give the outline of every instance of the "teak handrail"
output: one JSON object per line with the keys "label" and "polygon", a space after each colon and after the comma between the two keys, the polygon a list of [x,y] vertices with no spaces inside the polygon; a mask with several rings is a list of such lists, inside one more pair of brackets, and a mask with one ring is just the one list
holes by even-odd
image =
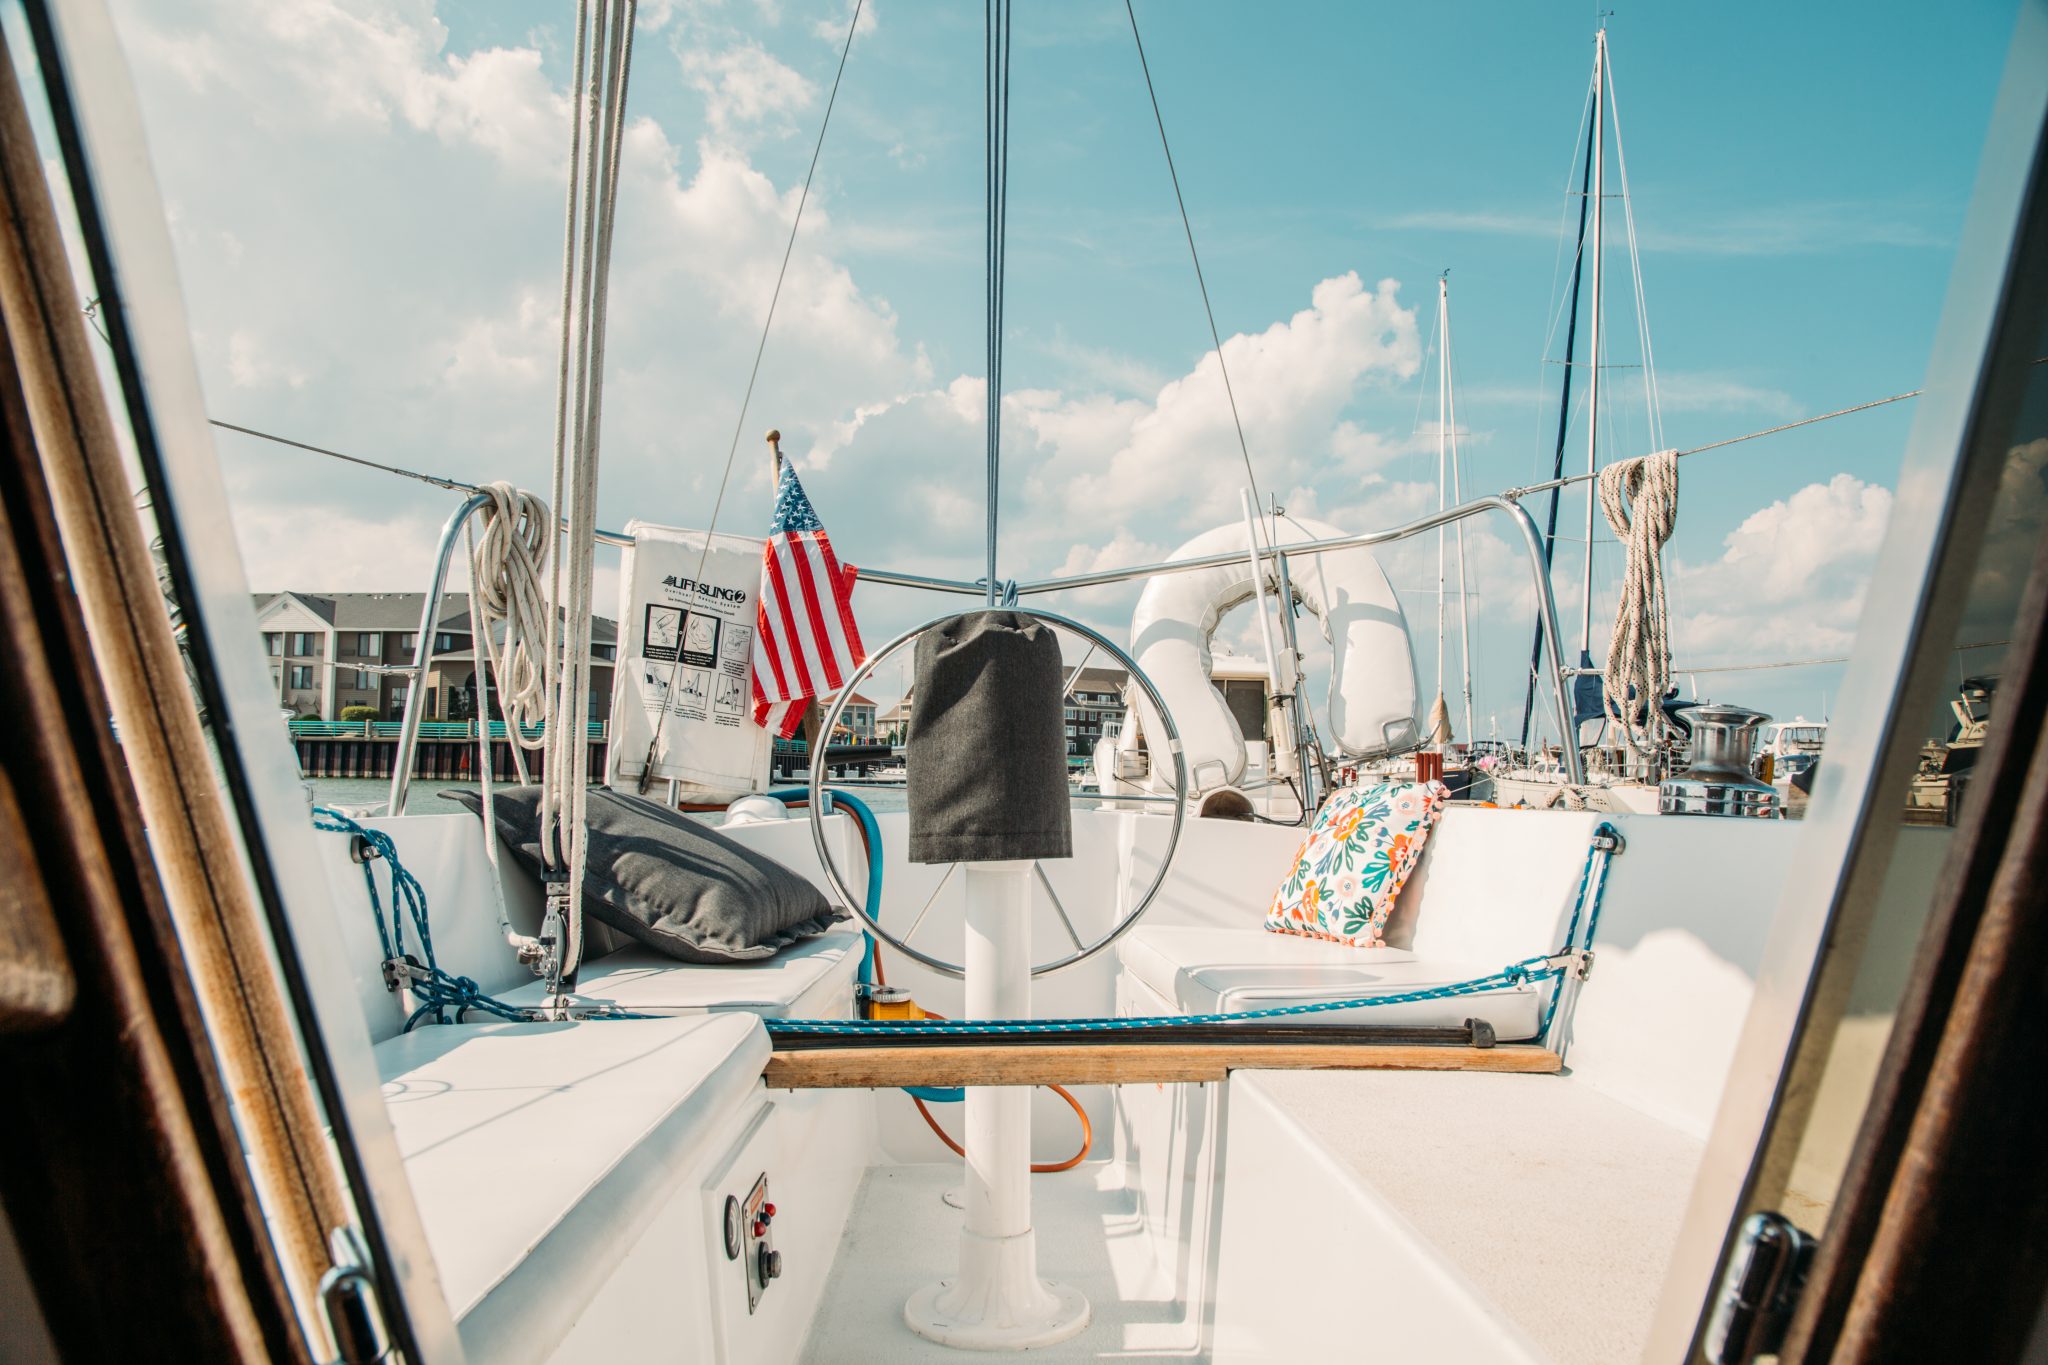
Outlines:
{"label": "teak handrail", "polygon": [[1421,1070],[1556,1074],[1562,1066],[1557,1053],[1535,1045],[1466,1046],[1269,1042],[1251,1036],[1226,1042],[1176,1043],[1111,1043],[1069,1048],[1022,1047],[1002,1042],[962,1045],[864,1047],[775,1053],[764,1070],[766,1085],[777,1089],[892,1088],[907,1086],[1033,1086],[1054,1084],[1199,1083],[1225,1080],[1232,1070]]}

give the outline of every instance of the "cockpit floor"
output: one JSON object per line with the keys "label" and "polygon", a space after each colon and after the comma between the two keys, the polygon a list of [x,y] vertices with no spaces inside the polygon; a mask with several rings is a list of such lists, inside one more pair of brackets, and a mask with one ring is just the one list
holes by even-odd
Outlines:
{"label": "cockpit floor", "polygon": [[[913,1334],[903,1321],[903,1305],[914,1290],[956,1273],[962,1213],[943,1199],[962,1182],[960,1165],[874,1167],[864,1179],[802,1360],[808,1365],[858,1365],[972,1361],[981,1355],[943,1346]],[[1041,1276],[1077,1287],[1091,1300],[1090,1327],[1070,1341],[1030,1353],[1033,1359],[1197,1362],[1198,1331],[1165,1285],[1130,1193],[1122,1188],[1114,1166],[1094,1161],[1068,1172],[1033,1177],[1034,1217]]]}

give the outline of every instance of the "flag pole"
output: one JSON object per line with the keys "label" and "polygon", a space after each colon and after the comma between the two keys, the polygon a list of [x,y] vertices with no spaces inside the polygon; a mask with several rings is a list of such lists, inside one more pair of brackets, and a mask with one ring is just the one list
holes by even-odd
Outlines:
{"label": "flag pole", "polygon": [[[813,764],[823,761],[818,747],[818,733],[820,717],[820,704],[818,698],[812,697],[806,703],[801,724],[806,744],[806,755]],[[783,455],[780,449],[781,434],[778,429],[772,428],[765,433],[765,439],[771,450],[771,489],[778,488],[783,465]]]}

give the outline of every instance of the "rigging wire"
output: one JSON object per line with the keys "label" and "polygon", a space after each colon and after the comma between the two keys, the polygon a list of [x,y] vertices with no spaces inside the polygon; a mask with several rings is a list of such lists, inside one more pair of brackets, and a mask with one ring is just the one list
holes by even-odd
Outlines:
{"label": "rigging wire", "polygon": [[1007,179],[1011,42],[1011,0],[988,0],[985,10],[985,220],[986,414],[985,418],[986,540],[986,602],[994,608],[1005,596],[997,575],[1001,438],[1002,373],[1006,271]]}
{"label": "rigging wire", "polygon": [[1125,0],[1130,26],[1159,134],[1179,214],[1182,222],[1212,341],[1255,507],[1263,505],[1227,365],[1182,191],[1131,0]]}
{"label": "rigging wire", "polygon": [[[1582,221],[1586,206],[1585,188],[1575,192],[1571,185],[1573,173],[1579,169],[1585,141],[1591,130],[1595,92],[1590,75],[1571,157],[1567,165],[1561,196],[1557,246],[1554,253],[1553,274],[1550,295],[1553,304],[1540,352],[1537,400],[1535,404],[1536,435],[1540,439],[1548,409],[1541,392],[1547,380],[1547,367],[1556,363],[1548,359],[1559,328],[1569,313],[1576,314],[1577,281],[1584,262],[1583,232],[1578,240],[1573,255],[1573,290],[1568,296],[1559,287],[1563,272],[1564,247],[1569,235],[1570,210],[1573,198],[1580,200]],[[1531,474],[1540,467],[1540,444],[1531,447]]]}
{"label": "rigging wire", "polygon": [[[1580,209],[1569,301],[1566,307],[1567,325],[1556,434],[1551,471],[1553,479],[1561,475],[1572,410],[1573,359],[1577,343],[1580,291],[1586,260],[1586,232],[1591,206],[1592,173],[1601,109],[1599,94],[1600,69],[1597,63],[1589,83],[1584,131],[1578,143],[1585,153],[1580,173],[1579,205]],[[1528,745],[1535,720],[1535,704],[1541,660],[1545,648],[1544,633],[1539,623],[1533,633],[1521,731],[1521,743]],[[1546,576],[1554,568],[1561,500],[1553,494],[1546,513],[1543,561]],[[1597,422],[1597,413],[1590,402],[1587,406],[1588,420]],[[1545,353],[1547,358],[1549,342],[1546,338]],[[1592,542],[1589,528],[1588,553]],[[1551,335],[1556,333],[1553,319]]]}
{"label": "rigging wire", "polygon": [[[483,491],[480,485],[422,473],[216,419],[209,419],[211,425],[252,437],[410,479],[447,490],[468,493]],[[1923,389],[1914,389],[1674,452],[1681,457],[1695,455],[1922,396]],[[1589,476],[1581,472],[1561,478],[1502,490],[1501,497],[1518,498],[1587,481]],[[1577,537],[1559,536],[1560,540],[1577,544]],[[2048,357],[2031,363],[2048,363]]]}
{"label": "rigging wire", "polygon": [[[720,478],[695,577],[701,580],[727,491],[742,434],[782,291],[851,49],[862,15],[865,0],[855,0],[845,37],[783,255],[781,259]],[[638,780],[638,791],[644,795],[651,782],[668,708],[664,705],[656,714],[647,751]],[[682,662],[680,650],[672,663],[668,689],[673,690]]]}
{"label": "rigging wire", "polygon": [[[1831,411],[1806,417],[1763,429],[1672,452],[1677,457],[1690,456],[1884,406],[1920,396],[1925,390],[1915,389]],[[1531,485],[1504,490],[1502,496],[1516,500],[1531,494],[1583,483],[1597,476],[1584,473],[1574,474]]]}
{"label": "rigging wire", "polygon": [[1646,402],[1646,416],[1650,446],[1660,450],[1664,448],[1660,398],[1640,258],[1640,249],[1626,164],[1618,105],[1618,93],[1613,74],[1610,51],[1605,69],[1606,93],[1614,128],[1617,171],[1621,186],[1621,203],[1629,255]]}
{"label": "rigging wire", "polygon": [[715,530],[764,354],[822,150],[853,41],[861,18],[864,0],[856,0],[821,122],[775,282],[733,433],[707,533]]}
{"label": "rigging wire", "polygon": [[449,491],[473,494],[483,491],[483,486],[387,464],[218,419],[209,418],[209,424],[215,427],[274,443],[406,478]]}

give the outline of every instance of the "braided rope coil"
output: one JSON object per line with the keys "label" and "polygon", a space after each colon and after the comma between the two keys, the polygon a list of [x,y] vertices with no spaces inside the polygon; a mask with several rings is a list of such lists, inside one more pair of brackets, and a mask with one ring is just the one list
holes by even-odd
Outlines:
{"label": "braided rope coil", "polygon": [[1671,686],[1671,652],[1662,552],[1675,527],[1678,498],[1677,451],[1669,450],[1615,463],[1601,470],[1597,486],[1600,506],[1613,532],[1625,548],[1626,561],[1616,618],[1603,675],[1604,704],[1609,715],[1618,721],[1630,750],[1645,755],[1662,736],[1665,724],[1660,704]]}
{"label": "braided rope coil", "polygon": [[554,539],[554,521],[548,503],[538,495],[499,480],[482,488],[492,501],[481,510],[482,534],[471,546],[472,594],[484,647],[511,738],[524,749],[539,750],[546,741],[541,733],[527,734],[546,719],[548,701],[545,664],[549,617],[542,572]]}

